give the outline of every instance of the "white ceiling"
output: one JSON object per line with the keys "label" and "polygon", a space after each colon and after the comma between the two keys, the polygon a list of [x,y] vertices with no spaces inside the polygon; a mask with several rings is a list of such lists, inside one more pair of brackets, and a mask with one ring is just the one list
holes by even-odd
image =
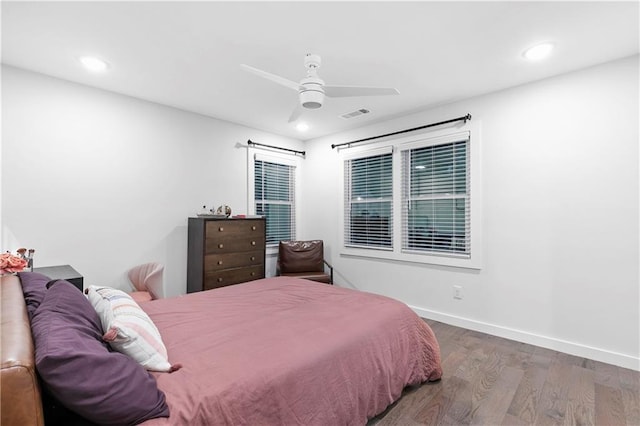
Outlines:
{"label": "white ceiling", "polygon": [[[2,2],[2,59],[3,63],[303,140],[341,131],[457,100],[475,96],[639,53],[639,2],[627,2],[189,2]],[[395,87],[401,95],[385,97],[327,98],[321,110],[307,110],[302,118],[312,127],[302,135],[287,121],[297,101],[297,92],[239,69],[244,63],[298,82],[306,74],[302,59],[306,53],[320,54],[323,62],[319,72],[326,84]],[[521,55],[526,47],[546,39],[557,44],[552,56],[543,62],[529,63]],[[100,56],[112,65],[107,73],[91,74],[82,68],[76,58],[88,54]],[[347,120],[338,116],[363,107],[372,113]]]}

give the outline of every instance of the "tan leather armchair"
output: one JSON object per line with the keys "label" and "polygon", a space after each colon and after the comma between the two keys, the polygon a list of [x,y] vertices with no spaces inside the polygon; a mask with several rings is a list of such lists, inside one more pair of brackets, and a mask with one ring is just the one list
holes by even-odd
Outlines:
{"label": "tan leather armchair", "polygon": [[[280,241],[277,268],[277,274],[283,276],[288,276],[316,281],[329,284],[333,284],[333,268],[329,263],[324,260],[323,240],[311,240],[309,241]],[[329,269],[329,274],[325,270],[325,265]]]}

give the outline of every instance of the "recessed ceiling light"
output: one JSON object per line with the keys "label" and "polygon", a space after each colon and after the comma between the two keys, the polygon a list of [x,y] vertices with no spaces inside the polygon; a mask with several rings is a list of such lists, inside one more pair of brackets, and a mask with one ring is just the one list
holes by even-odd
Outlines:
{"label": "recessed ceiling light", "polygon": [[304,132],[308,130],[309,129],[309,125],[307,123],[301,122],[296,125],[296,129],[301,132]]}
{"label": "recessed ceiling light", "polygon": [[90,56],[84,56],[79,58],[80,62],[84,65],[84,67],[90,71],[96,72],[100,72],[104,71],[109,67],[108,63],[103,60],[96,57]]}
{"label": "recessed ceiling light", "polygon": [[554,44],[550,42],[544,42],[533,46],[529,48],[524,51],[523,56],[527,59],[531,61],[537,61],[546,58],[550,54],[554,47]]}

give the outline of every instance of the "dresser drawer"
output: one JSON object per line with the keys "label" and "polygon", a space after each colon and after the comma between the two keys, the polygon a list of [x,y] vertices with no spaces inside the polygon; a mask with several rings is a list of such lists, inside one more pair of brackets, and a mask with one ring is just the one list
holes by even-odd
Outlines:
{"label": "dresser drawer", "polygon": [[265,250],[265,240],[264,235],[246,236],[240,233],[241,236],[225,235],[225,238],[211,239],[205,239],[205,254],[221,254],[235,252],[243,252],[261,250]]}
{"label": "dresser drawer", "polygon": [[241,268],[210,272],[205,273],[204,290],[206,290],[244,282],[262,278],[264,277],[264,265],[256,265],[256,266]]}
{"label": "dresser drawer", "polygon": [[228,237],[233,238],[239,236],[248,236],[252,235],[259,236],[263,236],[265,232],[264,228],[265,224],[265,220],[229,220],[225,221],[207,221],[205,237],[208,239],[213,238],[218,239]]}
{"label": "dresser drawer", "polygon": [[226,269],[257,265],[262,265],[264,262],[265,253],[262,249],[257,251],[244,252],[238,253],[216,254],[205,255],[204,268],[205,272],[217,271]]}

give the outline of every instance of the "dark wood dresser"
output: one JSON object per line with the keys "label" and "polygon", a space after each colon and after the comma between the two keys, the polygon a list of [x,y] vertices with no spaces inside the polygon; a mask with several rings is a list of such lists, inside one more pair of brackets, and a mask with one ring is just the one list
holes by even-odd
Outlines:
{"label": "dark wood dresser", "polygon": [[189,293],[232,285],[265,277],[266,227],[265,218],[249,219],[221,219],[197,217],[188,219],[187,293]]}

